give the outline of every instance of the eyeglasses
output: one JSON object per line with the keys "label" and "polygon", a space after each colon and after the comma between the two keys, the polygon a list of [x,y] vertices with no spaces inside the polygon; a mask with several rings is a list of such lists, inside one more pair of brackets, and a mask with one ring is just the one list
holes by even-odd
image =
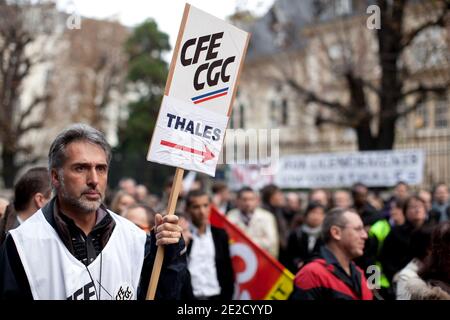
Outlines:
{"label": "eyeglasses", "polygon": [[359,233],[364,232],[366,232],[364,226],[352,227],[348,226],[336,225],[336,226],[341,228],[344,229],[349,228],[347,229],[352,229],[357,232]]}

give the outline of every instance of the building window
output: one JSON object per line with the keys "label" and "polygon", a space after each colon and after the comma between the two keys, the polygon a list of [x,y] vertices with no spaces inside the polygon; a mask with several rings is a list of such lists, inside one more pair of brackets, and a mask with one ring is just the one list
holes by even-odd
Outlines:
{"label": "building window", "polygon": [[234,119],[236,112],[232,112],[229,123],[229,127],[230,129],[234,129]]}
{"label": "building window", "polygon": [[313,3],[313,12],[314,16],[318,17],[322,15],[325,11],[326,13],[327,5],[327,1],[323,0],[315,0]]}
{"label": "building window", "polygon": [[53,71],[51,69],[47,69],[45,73],[45,77],[44,80],[45,84],[45,88],[48,88],[50,86],[53,74]]}
{"label": "building window", "polygon": [[241,104],[239,106],[239,116],[240,124],[240,128],[244,128],[245,126],[245,121],[244,106],[245,105]]}
{"label": "building window", "polygon": [[270,104],[270,115],[269,113],[271,127],[277,127],[281,125],[283,126],[287,126],[288,124],[289,111],[288,110],[288,103],[287,99],[283,98],[282,100],[272,100]]}
{"label": "building window", "polygon": [[278,122],[277,111],[277,104],[275,100],[272,100],[270,106],[270,119],[271,127],[276,127],[280,124]]}
{"label": "building window", "polygon": [[412,67],[414,71],[420,70],[422,69],[445,65],[447,62],[448,49],[446,43],[444,34],[441,28],[437,27],[433,27],[425,30],[418,35],[411,46],[410,49],[412,56]]}
{"label": "building window", "polygon": [[340,16],[350,14],[352,10],[351,9],[352,5],[351,0],[336,0],[335,3],[335,11],[336,15]]}
{"label": "building window", "polygon": [[286,99],[283,99],[282,102],[282,113],[281,122],[283,126],[286,126],[288,123],[288,103]]}
{"label": "building window", "polygon": [[416,112],[415,123],[415,127],[418,128],[427,128],[430,126],[429,119],[429,114],[428,109],[426,103],[421,103],[417,109]]}
{"label": "building window", "polygon": [[435,128],[446,128],[448,125],[448,109],[449,107],[447,101],[444,99],[440,99],[435,102],[435,118],[434,120]]}

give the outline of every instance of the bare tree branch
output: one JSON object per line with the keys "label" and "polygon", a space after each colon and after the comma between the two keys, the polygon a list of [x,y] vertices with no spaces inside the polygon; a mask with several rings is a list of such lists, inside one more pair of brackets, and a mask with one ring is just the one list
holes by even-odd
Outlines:
{"label": "bare tree branch", "polygon": [[398,112],[397,112],[396,116],[399,118],[403,117],[416,110],[417,110],[426,99],[428,95],[427,93],[423,93],[416,98],[414,102],[405,108],[405,110]]}
{"label": "bare tree branch", "polygon": [[330,109],[347,114],[348,113],[350,108],[349,107],[339,103],[339,102],[334,101],[334,102],[327,101],[321,98],[313,92],[308,90],[301,86],[295,81],[291,79],[288,79],[287,82],[294,90],[305,98],[305,102],[307,103],[311,103],[312,102],[320,104],[329,108]]}
{"label": "bare tree branch", "polygon": [[44,102],[48,102],[50,99],[50,95],[48,94],[43,96],[37,97],[35,97],[32,102],[25,111],[21,114],[17,123],[18,127],[20,128],[26,118],[31,114],[34,109],[42,103]]}
{"label": "bare tree branch", "polygon": [[332,118],[326,117],[326,118],[319,115],[316,119],[315,124],[318,126],[320,126],[324,124],[330,124],[342,127],[353,127],[354,125],[352,122],[343,120],[343,119]]}
{"label": "bare tree branch", "polygon": [[32,64],[29,58],[25,58],[23,61],[23,69],[21,72],[17,72],[17,77],[16,75],[17,81],[21,81],[22,80],[27,76],[28,76],[30,69]]}
{"label": "bare tree branch", "polygon": [[28,154],[32,151],[33,147],[30,145],[21,145],[23,146],[18,146],[14,148],[15,153],[23,153]]}
{"label": "bare tree branch", "polygon": [[[24,80],[30,75],[31,69],[49,58],[47,51],[50,51],[48,40],[37,41],[42,34],[41,22],[45,23],[43,13],[48,12],[53,14],[57,8],[52,5],[42,5],[29,0],[13,1],[0,1],[0,134],[0,138],[2,146],[2,157],[6,157],[11,160],[2,163],[2,177],[6,186],[11,187],[16,173],[20,166],[16,155],[18,151],[29,156],[33,149],[29,146],[23,146],[23,134],[27,133],[34,129],[41,129],[48,114],[44,112],[36,114],[36,118],[33,116],[37,106],[49,100],[49,96],[45,94],[40,97],[32,97],[31,104],[27,106],[22,104],[21,97],[28,89]],[[38,9],[37,20],[32,18]],[[41,51],[36,47],[37,43],[42,45]],[[44,104],[47,111],[48,105]],[[29,51],[32,46],[33,52]]]}
{"label": "bare tree branch", "polygon": [[380,89],[370,82],[370,81],[360,78],[361,82],[362,82],[363,86],[369,89],[374,93],[379,96],[381,93]]}
{"label": "bare tree branch", "polygon": [[4,44],[4,45],[0,47],[0,74],[3,74],[5,71],[4,67],[5,61],[5,57],[4,59],[6,48],[6,44]]}
{"label": "bare tree branch", "polygon": [[445,86],[426,87],[421,84],[421,85],[402,94],[400,101],[405,101],[406,97],[416,96],[415,102],[411,104],[404,109],[403,110],[399,109],[393,110],[385,110],[382,114],[383,117],[389,117],[400,118],[405,116],[414,111],[419,107],[421,103],[427,99],[429,95],[433,93],[439,95],[444,94],[448,91],[448,86],[443,85]]}
{"label": "bare tree branch", "polygon": [[38,156],[34,156],[24,161],[19,162],[18,165],[18,166],[23,168],[24,167],[30,165],[35,165],[40,161],[42,160],[42,157]]}
{"label": "bare tree branch", "polygon": [[446,93],[450,85],[450,83],[445,84],[447,85],[434,86],[428,87],[421,84],[415,88],[402,93],[401,98],[404,99],[412,95],[419,94],[425,94],[429,93],[444,94]]}
{"label": "bare tree branch", "polygon": [[[441,25],[447,24],[450,0],[435,0],[431,9],[426,7],[427,2],[416,2],[405,0],[377,0],[381,15],[381,27],[375,32],[369,32],[365,26],[365,17],[335,18],[330,21],[325,19],[317,21],[306,26],[303,31],[305,42],[302,53],[298,55],[305,67],[291,59],[283,59],[276,55],[277,61],[270,65],[279,65],[278,72],[270,72],[279,82],[284,83],[308,103],[313,102],[330,112],[316,119],[318,124],[326,123],[354,128],[359,148],[363,150],[376,149],[390,149],[394,147],[397,119],[418,108],[408,104],[405,109],[404,99],[408,103],[420,101],[430,94],[446,92],[442,83],[448,80],[435,79],[432,73],[435,69],[445,73],[446,66],[439,61],[431,66],[426,65],[424,69],[416,70],[409,62],[419,59],[419,54],[402,52],[404,47],[412,44],[415,37],[428,28],[435,26],[442,31]],[[431,52],[444,41],[439,37],[429,38]],[[412,87],[417,85],[423,81],[427,86]],[[426,82],[430,74],[434,83]],[[265,65],[266,61],[258,61],[259,65]],[[269,66],[260,74],[268,73]],[[262,78],[256,77],[259,84]]]}
{"label": "bare tree branch", "polygon": [[442,11],[437,17],[436,19],[428,21],[424,23],[415,29],[405,34],[404,35],[401,42],[401,49],[403,49],[409,46],[414,39],[423,31],[428,28],[435,26],[439,26],[444,27],[445,25],[445,17],[448,13],[448,8],[446,7],[450,4],[446,3],[448,4],[444,4]]}
{"label": "bare tree branch", "polygon": [[34,129],[39,129],[43,127],[44,121],[42,120],[40,121],[36,121],[32,122],[27,125],[23,127],[19,127],[18,131],[18,135],[21,136],[27,132]]}

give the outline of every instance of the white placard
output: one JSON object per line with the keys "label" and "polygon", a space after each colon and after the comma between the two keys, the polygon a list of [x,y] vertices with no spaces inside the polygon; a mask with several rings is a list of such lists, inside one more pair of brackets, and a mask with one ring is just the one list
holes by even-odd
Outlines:
{"label": "white placard", "polygon": [[176,61],[174,73],[169,95],[181,100],[191,102],[200,108],[224,115],[228,115],[233,91],[235,87],[239,69],[249,35],[248,33],[237,28],[230,24],[190,5],[189,13]]}
{"label": "white placard", "polygon": [[232,104],[237,86],[237,82],[249,39],[249,34],[233,26],[226,22],[187,4],[185,10],[174,54],[172,61],[165,94],[150,145],[147,160],[186,169],[205,173],[214,176]]}
{"label": "white placard", "polygon": [[228,117],[197,108],[192,108],[191,104],[168,96],[164,96],[158,119],[152,139],[152,144],[147,157],[148,160],[159,163],[169,165],[174,165],[188,170],[192,170],[205,173],[209,175],[214,176],[222,145],[223,137],[228,121]]}

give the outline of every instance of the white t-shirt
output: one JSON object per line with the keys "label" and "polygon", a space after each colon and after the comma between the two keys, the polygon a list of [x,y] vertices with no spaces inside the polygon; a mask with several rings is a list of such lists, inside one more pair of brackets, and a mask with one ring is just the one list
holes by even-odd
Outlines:
{"label": "white t-shirt", "polygon": [[197,228],[192,226],[192,235],[193,237],[191,250],[188,262],[188,268],[190,272],[194,297],[199,297],[203,296],[206,297],[219,295],[221,290],[220,286],[218,282],[216,265],[215,260],[215,249],[210,226],[207,227],[205,234],[200,235]]}
{"label": "white t-shirt", "polygon": [[116,223],[115,227],[106,245],[93,262],[86,266],[72,255],[61,240],[56,231],[47,221],[41,209],[16,229],[10,231],[25,271],[31,290],[34,299],[60,300],[64,299],[77,300],[127,300],[136,299],[139,281],[144,259],[146,237],[145,232],[141,230],[132,223],[108,210]]}

